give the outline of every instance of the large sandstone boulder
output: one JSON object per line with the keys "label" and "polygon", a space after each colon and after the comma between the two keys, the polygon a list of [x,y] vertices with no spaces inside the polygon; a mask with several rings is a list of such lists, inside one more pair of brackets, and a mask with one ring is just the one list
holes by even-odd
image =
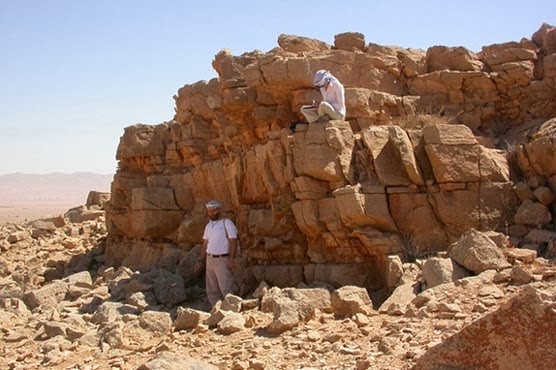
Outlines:
{"label": "large sandstone boulder", "polygon": [[179,368],[185,370],[217,370],[218,367],[199,360],[194,359],[186,355],[164,351],[157,354],[150,360],[138,367],[137,370],[171,370]]}
{"label": "large sandstone boulder", "polygon": [[39,307],[43,307],[43,309],[54,308],[64,299],[66,294],[68,291],[68,287],[67,283],[60,280],[57,280],[45,285],[41,288],[29,291],[23,296],[23,300],[27,306],[31,309]]}
{"label": "large sandstone boulder", "polygon": [[332,309],[336,316],[352,316],[358,313],[369,314],[373,313],[373,304],[366,290],[362,288],[351,286],[346,286],[333,291],[331,298]]}
{"label": "large sandstone boulder", "polygon": [[297,53],[302,52],[306,52],[325,51],[330,49],[330,46],[325,43],[321,41],[300,36],[281,34],[278,38],[277,42],[280,47],[285,51]]}
{"label": "large sandstone boulder", "polygon": [[349,51],[353,51],[357,50],[364,51],[366,46],[365,42],[365,38],[363,34],[356,32],[348,32],[340,34],[334,36],[334,45],[337,49]]}
{"label": "large sandstone boulder", "polygon": [[419,358],[413,369],[466,368],[503,369],[523,368],[534,369],[550,369],[556,358],[556,353],[546,350],[547,346],[542,343],[553,343],[556,339],[556,314],[553,309],[555,298],[553,294],[546,295],[530,286],[522,290],[520,294],[492,313],[464,327],[461,331],[427,351],[424,355]]}
{"label": "large sandstone boulder", "polygon": [[446,283],[451,283],[470,275],[469,271],[468,271],[459,265],[450,258],[442,258],[432,257],[434,258],[427,259],[423,265],[422,269],[423,279],[427,288],[432,288],[438,285]]}
{"label": "large sandstone boulder", "polygon": [[295,158],[294,165],[296,170],[299,175],[307,175],[320,180],[331,182],[341,183],[350,180],[352,176],[350,165],[351,161],[351,154],[353,149],[354,143],[353,133],[348,123],[340,121],[331,121],[324,124],[310,124],[308,129],[305,133],[301,132],[297,133],[294,137],[293,153]]}
{"label": "large sandstone boulder", "polygon": [[502,250],[498,248],[496,244],[485,234],[475,230],[471,230],[466,233],[455,243],[451,245],[448,251],[449,256],[460,265],[477,274],[489,269],[494,269],[499,270],[511,267],[511,265],[506,259]]}
{"label": "large sandstone boulder", "polygon": [[426,59],[428,67],[428,72],[447,70],[466,71],[477,71],[482,69],[482,64],[474,53],[462,47],[435,46],[428,49]]}

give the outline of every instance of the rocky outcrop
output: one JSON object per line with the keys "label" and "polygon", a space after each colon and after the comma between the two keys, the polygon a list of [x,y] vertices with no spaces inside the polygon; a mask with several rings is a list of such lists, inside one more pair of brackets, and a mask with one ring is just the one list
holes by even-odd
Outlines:
{"label": "rocky outcrop", "polygon": [[[219,78],[183,86],[175,97],[176,113],[173,120],[155,126],[137,125],[126,128],[116,152],[119,166],[112,185],[112,192],[107,214],[107,263],[116,267],[122,265],[143,271],[163,266],[189,280],[188,262],[194,259],[206,219],[203,204],[214,197],[224,202],[226,214],[238,224],[241,246],[241,267],[236,275],[241,294],[252,291],[263,280],[280,286],[321,281],[335,286],[352,285],[366,287],[379,302],[388,291],[387,256],[400,255],[406,260],[445,249],[469,229],[502,231],[520,238],[537,228],[553,228],[554,196],[554,139],[547,135],[517,143],[510,157],[508,144],[498,136],[534,122],[547,122],[556,115],[556,58],[551,44],[556,30],[545,24],[531,39],[486,46],[477,54],[463,48],[435,46],[425,51],[366,44],[361,33],[337,34],[334,45],[288,34],[279,36],[278,47],[266,53],[256,51],[236,56],[223,49],[212,62]],[[347,120],[298,126],[293,134],[287,128],[297,119],[300,106],[320,97],[310,84],[313,72],[322,68],[331,70],[346,86]],[[521,199],[515,188],[516,174],[538,181],[527,183],[535,199]],[[495,146],[506,143],[503,151]],[[343,274],[347,270],[361,273]]]}

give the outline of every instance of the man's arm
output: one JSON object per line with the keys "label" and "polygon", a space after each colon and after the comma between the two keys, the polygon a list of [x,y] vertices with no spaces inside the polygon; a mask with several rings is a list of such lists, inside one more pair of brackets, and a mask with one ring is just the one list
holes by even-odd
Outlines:
{"label": "man's arm", "polygon": [[200,260],[204,262],[205,260],[206,262],[206,253],[208,244],[208,240],[204,239],[203,238],[203,242],[201,247],[200,256]]}
{"label": "man's arm", "polygon": [[205,238],[203,241],[201,248],[199,259],[195,265],[195,270],[196,272],[200,272],[205,265],[207,256],[206,253],[208,242]]}
{"label": "man's arm", "polygon": [[345,93],[344,88],[338,83],[336,83],[330,87],[331,93],[331,97],[329,103],[339,112],[344,113],[345,109]]}
{"label": "man's arm", "polygon": [[[237,229],[234,223],[230,221],[232,229],[231,234],[228,229],[228,220],[224,220],[224,226],[225,230],[228,241],[229,250],[229,254],[228,258],[227,265],[230,271],[233,271],[236,254],[237,248]],[[230,233],[232,236],[234,237],[230,237]]]}
{"label": "man's arm", "polygon": [[237,239],[231,238],[229,240],[229,257],[230,259],[234,259],[236,256],[237,243]]}
{"label": "man's arm", "polygon": [[228,269],[233,272],[234,266],[236,253],[237,247],[237,239],[233,238],[227,240],[229,240],[229,254],[227,262]]}

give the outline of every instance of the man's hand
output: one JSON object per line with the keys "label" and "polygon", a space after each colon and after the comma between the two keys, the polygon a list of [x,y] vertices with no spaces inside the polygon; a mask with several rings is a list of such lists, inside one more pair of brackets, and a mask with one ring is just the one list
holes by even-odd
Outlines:
{"label": "man's hand", "polygon": [[235,266],[235,262],[233,258],[229,257],[227,261],[227,266],[230,271],[233,271]]}
{"label": "man's hand", "polygon": [[198,260],[194,267],[194,271],[197,273],[201,272],[202,271],[204,267],[204,263],[203,262],[199,260],[199,262]]}

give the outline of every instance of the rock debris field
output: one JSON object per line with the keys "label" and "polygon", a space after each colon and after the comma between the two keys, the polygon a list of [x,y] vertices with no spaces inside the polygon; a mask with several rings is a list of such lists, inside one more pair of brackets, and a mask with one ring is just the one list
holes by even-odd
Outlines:
{"label": "rock debris field", "polygon": [[543,246],[544,258],[538,250],[513,248],[503,234],[469,231],[445,253],[409,263],[398,262],[398,283],[389,298],[378,306],[361,287],[346,286],[335,289],[324,284],[279,288],[262,284],[247,297],[229,296],[210,311],[207,307],[201,284],[186,286],[177,274],[160,268],[141,273],[122,266],[117,268],[105,266],[104,251],[106,233],[104,210],[77,206],[64,215],[17,224],[0,225],[0,340],[1,346],[0,369],[63,369],[67,370],[122,369],[415,369],[465,368],[488,369],[551,369],[556,361],[556,267],[551,259],[554,243]]}

